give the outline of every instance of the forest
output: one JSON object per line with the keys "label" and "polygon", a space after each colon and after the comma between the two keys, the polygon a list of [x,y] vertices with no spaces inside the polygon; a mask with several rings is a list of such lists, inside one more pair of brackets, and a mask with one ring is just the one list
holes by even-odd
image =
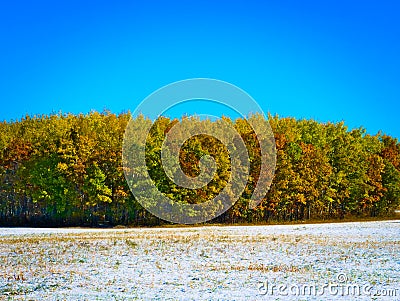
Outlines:
{"label": "forest", "polygon": [[[17,121],[0,123],[0,226],[113,226],[120,225],[143,226],[168,224],[147,211],[135,199],[125,179],[122,161],[122,146],[125,129],[131,117],[129,112],[117,114],[105,111],[85,114],[57,114],[37,116],[27,116]],[[333,123],[268,115],[267,119],[272,129],[276,147],[276,168],[271,187],[257,207],[249,208],[249,201],[260,171],[260,150],[254,132],[245,119],[226,120],[231,123],[246,143],[250,159],[250,170],[244,191],[234,206],[210,222],[215,223],[259,223],[375,217],[390,217],[400,205],[400,144],[396,138],[380,133],[371,136],[364,128],[349,129],[343,122]],[[170,128],[181,120],[160,117],[152,126],[150,135],[146,142],[146,162],[148,171],[160,191],[169,196],[176,202],[198,203],[212,198],[223,189],[229,176],[229,155],[219,141],[205,135],[198,135],[187,141],[178,152],[182,170],[188,175],[195,176],[199,171],[199,158],[205,154],[213,156],[218,165],[217,173],[207,186],[191,190],[173,185],[161,168],[160,146]],[[140,115],[131,121],[139,127],[153,122]]]}

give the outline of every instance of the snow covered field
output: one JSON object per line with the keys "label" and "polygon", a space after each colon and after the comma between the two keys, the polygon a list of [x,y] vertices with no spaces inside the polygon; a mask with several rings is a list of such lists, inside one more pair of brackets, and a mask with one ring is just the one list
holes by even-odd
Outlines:
{"label": "snow covered field", "polygon": [[0,228],[0,300],[400,300],[400,221],[331,224],[262,226],[204,227],[148,229],[54,229]]}

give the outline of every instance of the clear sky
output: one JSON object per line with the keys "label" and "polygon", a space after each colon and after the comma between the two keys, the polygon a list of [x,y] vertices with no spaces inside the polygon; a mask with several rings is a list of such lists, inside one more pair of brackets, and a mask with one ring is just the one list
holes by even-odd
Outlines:
{"label": "clear sky", "polygon": [[317,0],[313,1],[258,0],[234,1],[205,0],[199,1],[41,1],[4,1],[0,2],[0,120],[16,120],[27,114],[31,115],[58,112],[86,113],[92,110],[101,111],[106,108],[116,113],[132,109],[150,93],[166,84],[183,79],[199,77],[215,78],[233,83],[248,92],[261,106],[264,112],[300,118],[313,118],[322,122],[343,120],[350,128],[364,126],[371,135],[381,130],[400,139],[399,113],[400,103],[400,1]]}

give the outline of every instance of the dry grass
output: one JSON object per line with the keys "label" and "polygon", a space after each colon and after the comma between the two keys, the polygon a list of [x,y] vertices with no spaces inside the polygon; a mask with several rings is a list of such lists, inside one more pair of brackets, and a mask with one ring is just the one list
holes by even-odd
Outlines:
{"label": "dry grass", "polygon": [[234,299],[241,299],[244,287],[248,299],[257,294],[256,288],[257,280],[267,277],[305,281],[311,279],[322,279],[324,283],[338,271],[345,270],[351,278],[366,282],[397,284],[400,274],[400,232],[399,224],[366,223],[361,230],[348,224],[327,227],[325,232],[319,227],[287,226],[278,228],[270,227],[210,227],[155,229],[126,229],[76,233],[13,235],[0,236],[0,296],[17,300],[42,300],[67,299],[72,295],[71,299],[103,300],[116,299],[130,296],[127,300],[144,299],[164,299],[170,296],[178,296],[184,292],[201,292],[199,299],[207,299],[208,293],[234,294]]}

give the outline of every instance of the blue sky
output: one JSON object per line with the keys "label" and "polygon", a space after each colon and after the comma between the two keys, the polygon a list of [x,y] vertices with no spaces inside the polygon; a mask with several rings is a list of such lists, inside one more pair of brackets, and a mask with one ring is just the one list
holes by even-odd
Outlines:
{"label": "blue sky", "polygon": [[208,1],[16,1],[0,2],[0,120],[16,120],[25,115],[44,114],[59,112],[87,113],[91,110],[101,111],[106,108],[116,113],[133,109],[151,92],[174,81],[198,77],[214,78],[233,83],[248,92],[260,105],[265,112],[300,118],[312,118],[323,122],[344,120],[350,128],[364,126],[371,135],[381,130],[400,139],[398,120],[400,100],[400,2],[394,1]]}

